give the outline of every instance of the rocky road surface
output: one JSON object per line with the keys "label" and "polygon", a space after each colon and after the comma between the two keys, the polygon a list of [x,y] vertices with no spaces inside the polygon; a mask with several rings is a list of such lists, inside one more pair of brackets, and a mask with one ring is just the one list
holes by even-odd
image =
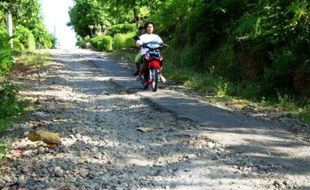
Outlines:
{"label": "rocky road surface", "polygon": [[[187,117],[178,111],[183,107],[165,107],[167,100],[160,102],[158,96],[165,96],[159,92],[155,94],[151,92],[140,90],[136,81],[137,87],[128,88],[121,81],[128,84],[128,80],[120,77],[125,70],[111,70],[110,65],[116,63],[108,59],[99,59],[96,53],[81,50],[69,51],[53,50],[52,54],[51,63],[48,67],[42,69],[39,83],[35,74],[16,78],[16,83],[20,84],[22,97],[36,103],[40,108],[26,117],[26,121],[16,124],[2,136],[10,145],[9,155],[6,162],[0,166],[0,189],[55,189],[59,190],[72,189],[113,189],[117,190],[134,189],[148,190],[155,189],[214,190],[231,189],[310,189],[310,179],[309,144],[290,135],[283,130],[276,128],[267,135],[263,128],[252,129],[255,133],[244,133],[245,124],[239,130],[241,135],[229,131],[230,123],[224,120],[228,113],[220,110],[215,111],[223,114],[223,118],[218,118],[219,122],[223,120],[223,126],[212,126],[212,122],[206,127],[204,123]],[[42,129],[52,131],[60,134],[62,141],[60,146],[49,148],[42,142],[32,142],[26,138],[27,133],[36,129]],[[258,122],[249,118],[244,120],[250,122]],[[175,96],[166,92],[165,97]],[[261,150],[252,152],[253,147]],[[129,82],[134,83],[134,77]],[[286,146],[289,141],[292,146]],[[232,122],[232,126],[239,123]],[[222,141],[220,137],[227,138]],[[216,108],[210,108],[210,112]],[[105,63],[110,66],[105,67]]]}

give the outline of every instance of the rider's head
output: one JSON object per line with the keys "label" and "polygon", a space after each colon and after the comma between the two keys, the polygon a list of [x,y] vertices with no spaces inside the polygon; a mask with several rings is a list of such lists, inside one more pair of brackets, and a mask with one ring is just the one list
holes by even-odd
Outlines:
{"label": "rider's head", "polygon": [[152,34],[154,30],[154,23],[152,22],[149,22],[145,23],[145,29],[148,34]]}
{"label": "rider's head", "polygon": [[145,27],[141,25],[142,26],[138,26],[140,27],[138,28],[140,33],[142,34],[145,33]]}

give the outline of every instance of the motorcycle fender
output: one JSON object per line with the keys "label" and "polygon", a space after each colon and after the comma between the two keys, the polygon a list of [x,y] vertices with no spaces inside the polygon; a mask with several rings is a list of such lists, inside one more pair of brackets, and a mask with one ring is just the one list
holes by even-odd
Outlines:
{"label": "motorcycle fender", "polygon": [[158,60],[151,60],[149,63],[149,69],[153,68],[158,69],[160,68],[160,61]]}

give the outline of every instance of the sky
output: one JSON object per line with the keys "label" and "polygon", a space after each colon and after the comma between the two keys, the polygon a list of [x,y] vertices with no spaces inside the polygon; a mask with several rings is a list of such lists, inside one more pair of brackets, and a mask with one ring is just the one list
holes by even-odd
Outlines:
{"label": "sky", "polygon": [[70,21],[68,13],[70,7],[74,6],[73,5],[73,0],[40,0],[41,5],[42,9],[42,15],[46,26],[50,32],[52,34],[56,36],[57,40],[58,47],[62,49],[74,49],[75,47],[76,39],[74,31],[69,27],[66,24]]}

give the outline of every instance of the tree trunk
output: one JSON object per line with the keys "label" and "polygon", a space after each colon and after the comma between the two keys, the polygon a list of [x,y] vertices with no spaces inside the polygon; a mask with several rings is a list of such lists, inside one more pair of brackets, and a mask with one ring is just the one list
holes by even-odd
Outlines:
{"label": "tree trunk", "polygon": [[6,15],[6,19],[7,29],[10,39],[10,43],[12,50],[13,48],[13,37],[12,39],[13,33],[13,28],[12,15],[10,11],[7,11]]}
{"label": "tree trunk", "polygon": [[134,16],[134,20],[137,27],[138,29],[140,20],[139,14],[138,7],[135,6],[133,9]]}

